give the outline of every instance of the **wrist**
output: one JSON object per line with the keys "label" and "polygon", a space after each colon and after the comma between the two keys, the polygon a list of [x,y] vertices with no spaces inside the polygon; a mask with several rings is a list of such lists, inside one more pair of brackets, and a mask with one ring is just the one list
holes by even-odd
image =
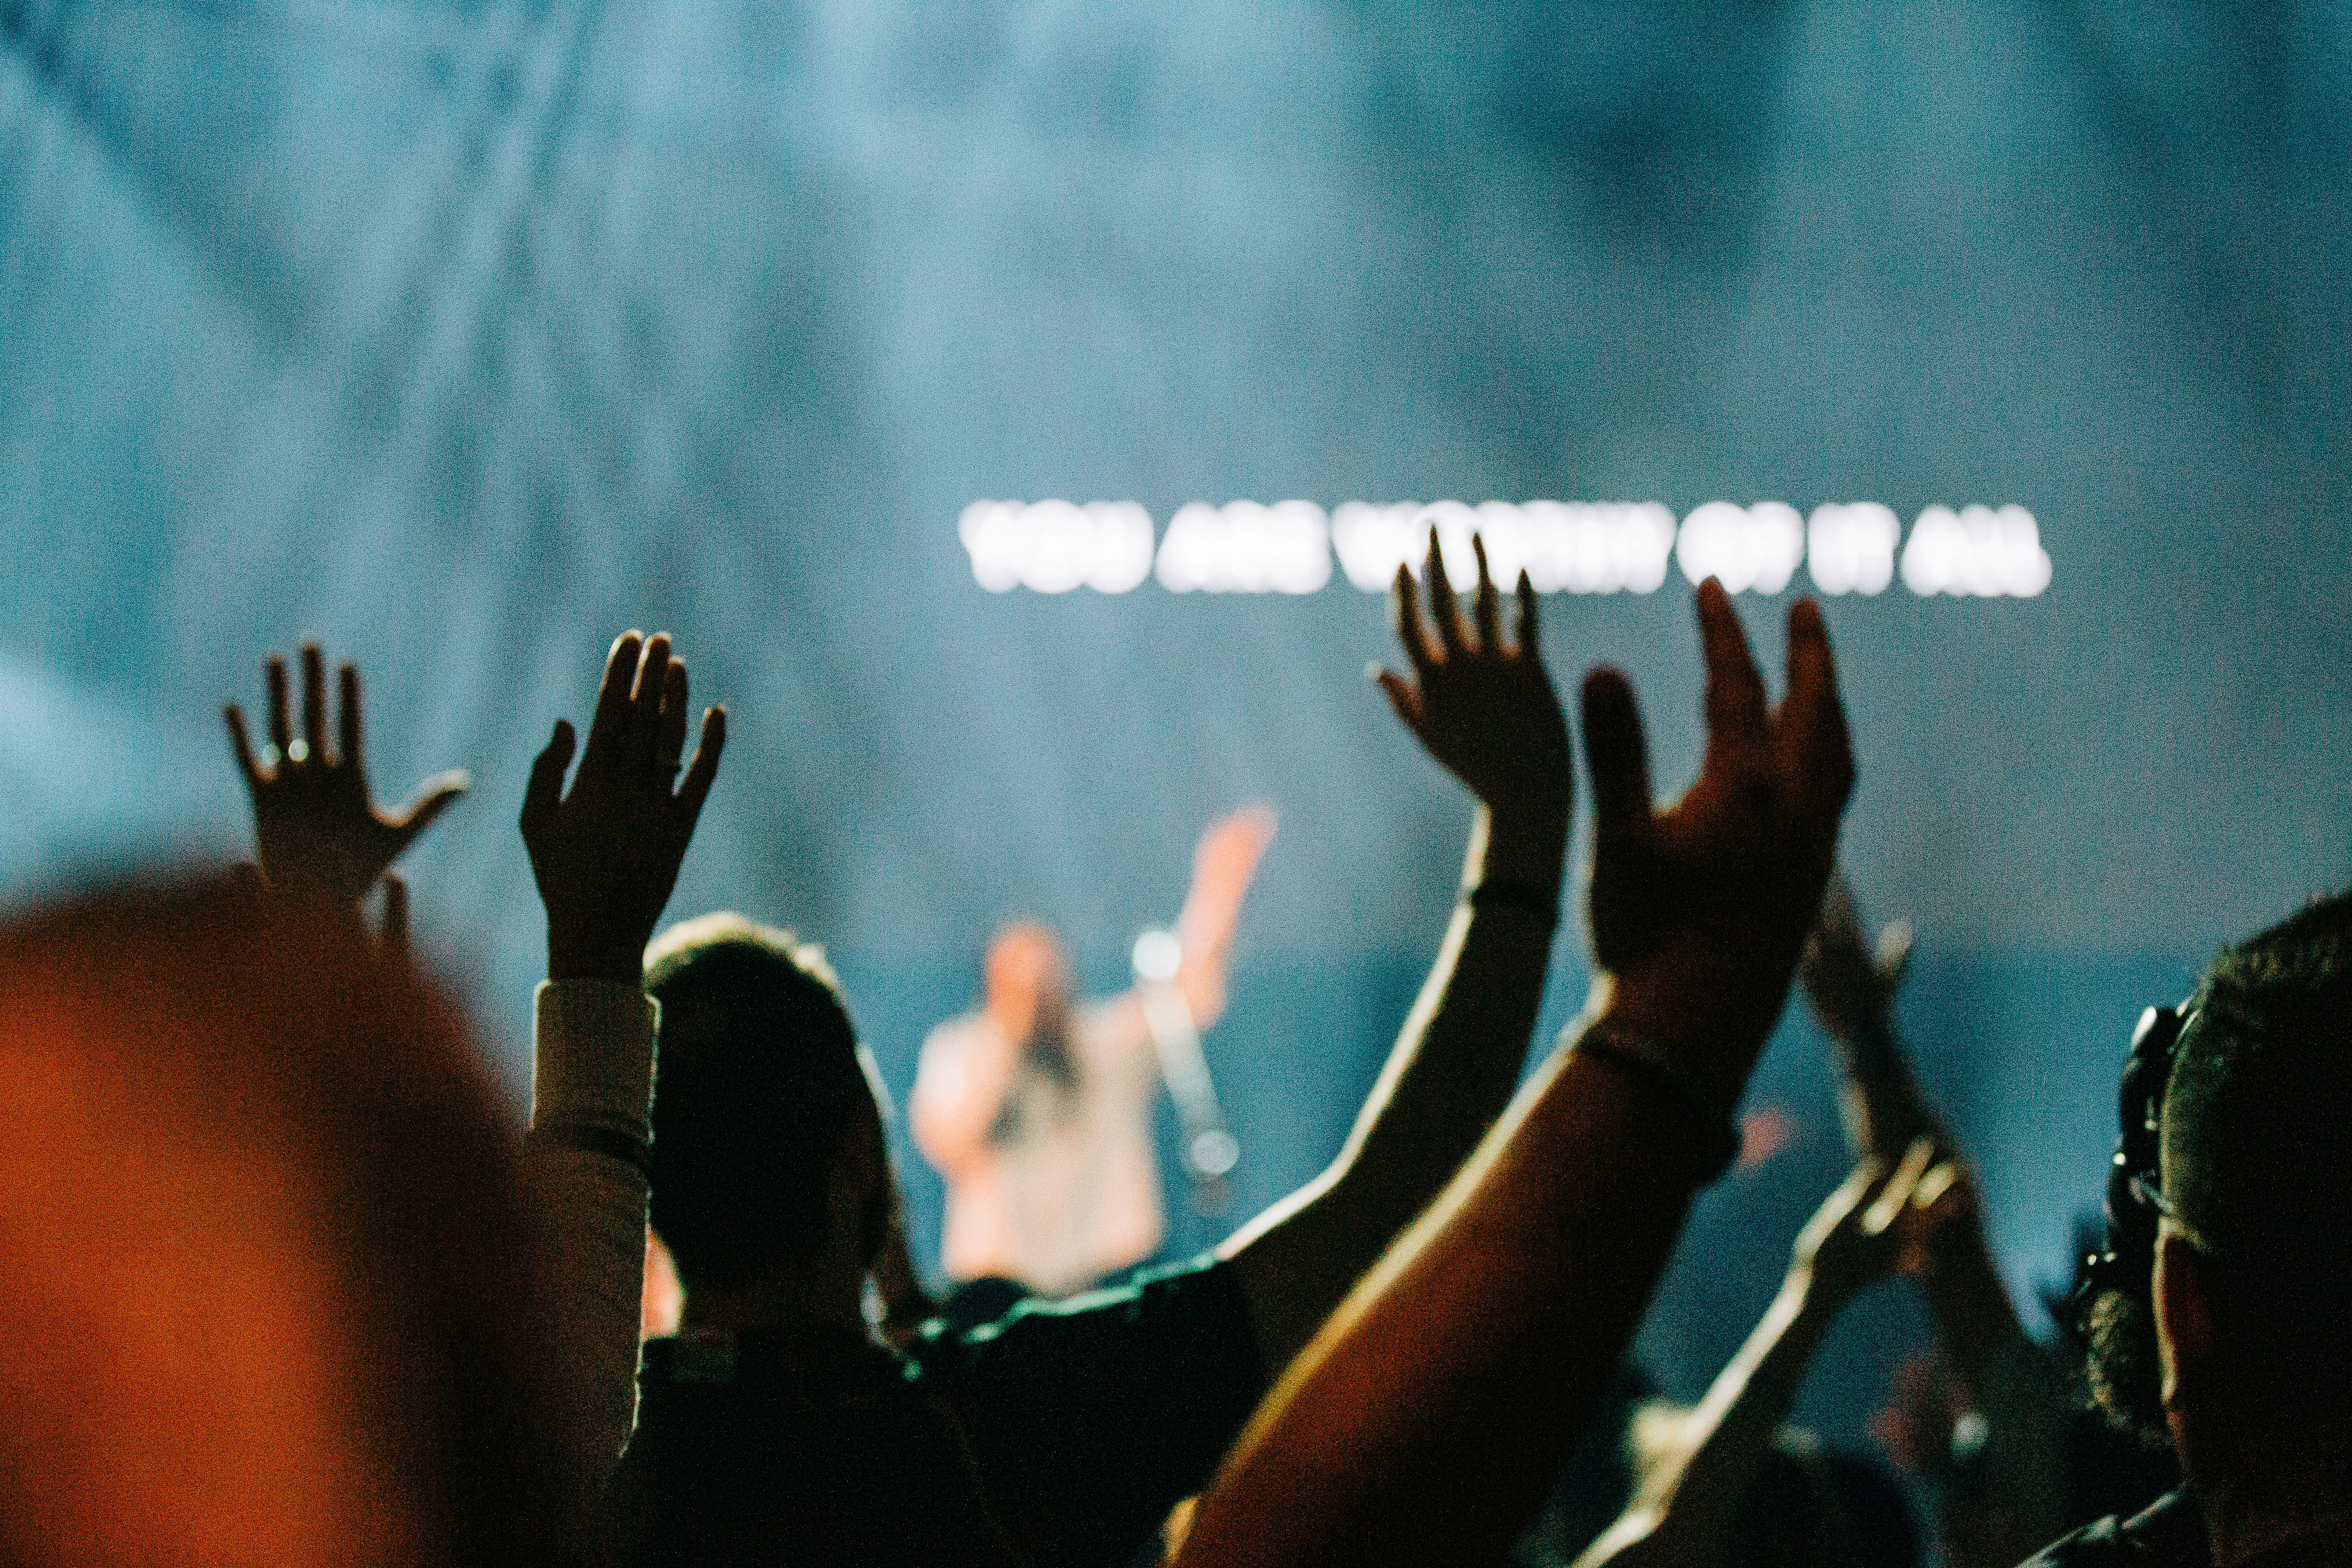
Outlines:
{"label": "wrist", "polygon": [[1743,1097],[1748,1079],[1778,1016],[1782,993],[1709,965],[1653,962],[1625,974],[1597,976],[1589,1009],[1654,1043],[1665,1063],[1685,1077],[1709,1107],[1728,1120]]}
{"label": "wrist", "polygon": [[1466,889],[1489,882],[1506,882],[1541,889],[1557,899],[1563,877],[1571,821],[1565,802],[1550,807],[1511,804],[1499,809],[1482,803],[1476,816],[1463,879]]}
{"label": "wrist", "polygon": [[548,977],[550,981],[596,980],[642,986],[643,980],[643,946],[608,939],[590,940],[559,936],[551,931],[548,946]]}
{"label": "wrist", "polygon": [[1741,1146],[1738,1129],[1727,1110],[1718,1107],[1702,1086],[1695,1083],[1659,1044],[1628,1026],[1621,1016],[1588,1010],[1586,1017],[1571,1026],[1575,1054],[1608,1066],[1637,1087],[1643,1094],[1681,1124],[1697,1145],[1706,1162],[1706,1182],[1712,1182],[1732,1165]]}
{"label": "wrist", "polygon": [[1833,1272],[1822,1268],[1816,1258],[1794,1261],[1785,1278],[1779,1302],[1793,1320],[1822,1321],[1832,1318],[1855,1291],[1853,1282],[1839,1279]]}

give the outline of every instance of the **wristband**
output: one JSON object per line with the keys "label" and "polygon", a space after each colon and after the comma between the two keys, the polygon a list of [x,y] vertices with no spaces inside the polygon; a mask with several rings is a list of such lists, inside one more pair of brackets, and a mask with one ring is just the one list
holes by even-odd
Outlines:
{"label": "wristband", "polygon": [[1506,879],[1487,879],[1465,892],[1462,901],[1479,913],[1495,909],[1512,909],[1536,917],[1556,927],[1559,917],[1559,901],[1556,889],[1549,892],[1535,884]]}
{"label": "wristband", "polygon": [[615,1130],[599,1126],[568,1123],[534,1125],[526,1137],[538,1144],[603,1155],[630,1165],[651,1183],[650,1151],[644,1141]]}
{"label": "wristband", "polygon": [[1632,1031],[1601,1019],[1588,1026],[1577,1038],[1573,1049],[1579,1054],[1612,1065],[1674,1114],[1697,1137],[1707,1163],[1701,1184],[1712,1183],[1730,1166],[1739,1152],[1741,1139],[1731,1117],[1715,1111],[1682,1072],[1658,1059],[1652,1043]]}

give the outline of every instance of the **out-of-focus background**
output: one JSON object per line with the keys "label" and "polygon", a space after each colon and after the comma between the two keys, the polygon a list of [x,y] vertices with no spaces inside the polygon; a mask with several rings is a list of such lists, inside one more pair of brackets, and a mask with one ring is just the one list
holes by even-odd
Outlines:
{"label": "out-of-focus background", "polygon": [[[1883,502],[1908,527],[1928,505],[2021,505],[2037,520],[2053,579],[2036,597],[1841,596],[1828,603],[1862,763],[1845,856],[1868,910],[1917,920],[1920,959],[1901,1015],[1930,1088],[1982,1167],[1995,1238],[2020,1298],[2060,1282],[2113,1135],[2113,1077],[2138,1007],[2178,997],[2207,954],[2352,870],[2352,531],[2346,529],[2352,23],[2339,7],[2065,4],[1167,4],[0,0],[0,894],[19,909],[85,877],[245,854],[248,830],[216,710],[261,701],[258,659],[311,636],[364,668],[378,789],[463,764],[477,786],[408,861],[423,949],[467,992],[520,1093],[542,928],[513,823],[527,763],[559,713],[583,718],[612,634],[667,626],[735,735],[672,913],[733,905],[825,942],[887,1075],[903,1095],[927,1028],[973,1003],[987,935],[1015,915],[1057,925],[1098,991],[1119,985],[1135,931],[1173,912],[1202,823],[1253,799],[1283,816],[1240,934],[1231,1010],[1206,1042],[1243,1144],[1235,1214],[1278,1197],[1330,1157],[1401,1019],[1452,902],[1469,805],[1390,718],[1362,668],[1391,655],[1382,601],[1339,576],[1312,595],[986,591],[956,531],[974,500],[1134,500],[1160,530],[1190,500],[1533,500]],[[1786,1144],[1707,1194],[1641,1348],[1671,1393],[1698,1393],[1771,1293],[1796,1227],[1843,1167],[1821,1038],[1794,1007],[1751,1092]],[[1591,661],[1622,663],[1645,693],[1662,785],[1696,765],[1697,654],[1680,573],[1654,593],[1549,596],[1548,652],[1564,692]],[[1892,1287],[1844,1322],[1804,1414],[1850,1436],[1918,1316]],[[1582,994],[1581,931],[1562,931],[1546,1032]],[[1803,576],[1741,606],[1768,660]],[[937,1227],[937,1182],[905,1153],[919,1249]],[[1177,1251],[1217,1238],[1176,1199]]]}

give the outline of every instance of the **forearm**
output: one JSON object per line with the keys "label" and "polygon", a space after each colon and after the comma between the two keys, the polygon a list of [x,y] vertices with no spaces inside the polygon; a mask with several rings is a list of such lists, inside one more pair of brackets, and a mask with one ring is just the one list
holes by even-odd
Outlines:
{"label": "forearm", "polygon": [[1972,1398],[1981,1400],[1991,1384],[1995,1363],[2014,1346],[2032,1344],[1979,1231],[1969,1226],[1963,1242],[1930,1247],[1921,1282],[1943,1345]]}
{"label": "forearm", "polygon": [[1840,1102],[1851,1152],[1858,1158],[1875,1157],[1892,1167],[1917,1138],[1925,1136],[1945,1142],[1945,1131],[1920,1090],[1909,1063],[1890,1025],[1882,1022],[1831,1037],[1840,1069]]}
{"label": "forearm", "polygon": [[1580,1558],[1580,1568],[1593,1568],[1644,1537],[1664,1561],[1701,1564],[1727,1560],[1740,1503],[1761,1468],[1776,1431],[1786,1419],[1836,1307],[1806,1270],[1793,1270],[1752,1334],[1685,1422],[1674,1470],[1644,1489],[1642,1527],[1635,1531],[1613,1531],[1602,1540],[1608,1547]]}
{"label": "forearm", "polygon": [[1558,897],[1566,843],[1566,812],[1492,817],[1482,808],[1474,828],[1464,875],[1465,900],[1454,910],[1436,963],[1339,1156],[1320,1178],[1236,1234],[1223,1249],[1241,1271],[1270,1370],[1283,1366],[1401,1231],[1442,1191],[1511,1100],[1541,999],[1555,924],[1544,903]]}
{"label": "forearm", "polygon": [[1496,1554],[1522,1529],[1637,1323],[1706,1165],[1688,1126],[1612,1065],[1563,1049],[1543,1067],[1429,1213],[1399,1239],[1286,1373],[1204,1496],[1180,1562],[1220,1565],[1476,1561]]}
{"label": "forearm", "polygon": [[639,988],[613,982],[574,980],[541,986],[536,1004],[534,1101],[525,1168],[541,1224],[551,1363],[559,1379],[558,1396],[575,1458],[589,1489],[601,1488],[634,1428],[647,1200],[646,1171],[656,1006]]}

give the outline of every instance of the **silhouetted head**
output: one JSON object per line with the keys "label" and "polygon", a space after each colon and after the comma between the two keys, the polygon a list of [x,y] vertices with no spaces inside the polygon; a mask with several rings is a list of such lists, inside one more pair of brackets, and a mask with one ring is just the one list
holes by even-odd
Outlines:
{"label": "silhouetted head", "polygon": [[698,1289],[740,1289],[780,1268],[839,1249],[861,1268],[870,1263],[887,1235],[891,1193],[883,1140],[883,1090],[870,1058],[860,1045],[821,949],[724,911],[684,922],[658,937],[647,952],[646,986],[662,1006],[652,1157],[652,1223],[669,1250],[690,1304]]}
{"label": "silhouetted head", "polygon": [[94,900],[0,932],[0,1099],[11,1114],[0,1157],[0,1560],[14,1563],[226,1562],[297,1564],[544,1563],[562,1558],[572,1498],[530,1325],[541,1321],[517,1180],[518,1136],[455,1015],[335,910],[288,908],[243,892],[205,889]]}
{"label": "silhouetted head", "polygon": [[2192,1001],[2172,1057],[2160,1117],[2159,1237],[2151,1289],[2135,1301],[2113,1291],[2095,1304],[2089,1372],[2109,1410],[2152,1439],[2169,1436],[2189,1470],[2272,1434],[2294,1442],[2352,1428],[2352,897],[2336,896],[2218,957]]}

